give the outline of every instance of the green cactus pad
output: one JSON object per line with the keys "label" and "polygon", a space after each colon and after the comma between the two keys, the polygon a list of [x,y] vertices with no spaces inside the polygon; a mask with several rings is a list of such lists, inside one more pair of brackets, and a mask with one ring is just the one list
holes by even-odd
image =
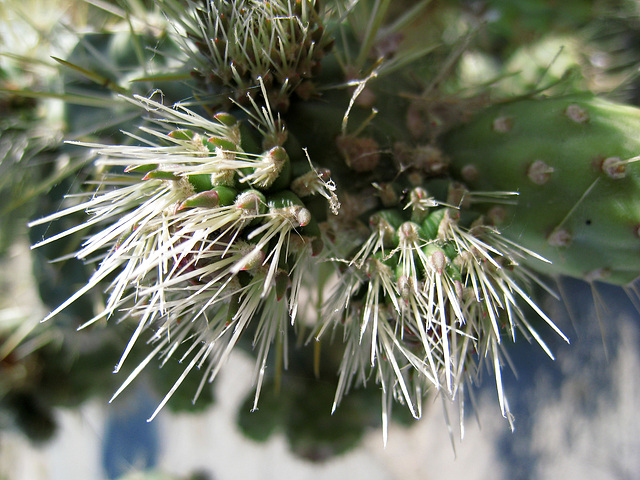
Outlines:
{"label": "green cactus pad", "polygon": [[491,211],[488,217],[500,219],[499,229],[505,236],[542,255],[553,263],[531,260],[529,265],[544,273],[565,275],[623,285],[633,281],[640,273],[640,164],[635,159],[640,153],[640,109],[621,105],[585,94],[552,99],[525,99],[499,104],[480,113],[469,123],[449,133],[444,139],[444,146],[452,161],[453,172],[473,190],[517,191],[519,195],[517,206],[499,206],[500,212]]}

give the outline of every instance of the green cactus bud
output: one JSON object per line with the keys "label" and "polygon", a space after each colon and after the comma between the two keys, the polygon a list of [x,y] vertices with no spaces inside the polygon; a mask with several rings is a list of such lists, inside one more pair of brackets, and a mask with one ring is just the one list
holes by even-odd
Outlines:
{"label": "green cactus bud", "polygon": [[247,215],[257,216],[262,215],[267,212],[267,200],[263,193],[257,190],[249,189],[240,193],[235,200],[235,207],[247,213]]}
{"label": "green cactus bud", "polygon": [[181,179],[181,177],[173,172],[165,171],[157,169],[153,169],[155,170],[148,171],[142,179],[143,180],[162,180],[177,181]]}
{"label": "green cactus bud", "polygon": [[369,223],[372,228],[377,227],[381,222],[385,222],[388,226],[394,230],[400,227],[400,226],[405,220],[402,215],[398,210],[390,209],[384,209],[386,210],[381,210],[372,215],[369,220]]}
{"label": "green cactus bud", "polygon": [[437,210],[432,213],[426,218],[422,224],[422,234],[425,239],[430,240],[436,239],[440,225],[440,224],[444,217],[446,212],[446,208],[442,208]]}
{"label": "green cactus bud", "polygon": [[158,164],[140,164],[138,165],[130,165],[124,168],[124,172],[127,173],[145,173],[145,174],[158,169]]}
{"label": "green cactus bud", "polygon": [[381,241],[384,246],[392,246],[397,245],[397,230],[403,222],[403,218],[399,212],[395,210],[382,210],[372,215],[369,220],[370,228],[379,235]]}
{"label": "green cactus bud", "polygon": [[210,174],[189,174],[187,177],[189,182],[196,192],[200,192],[198,193],[209,191],[213,186],[212,182],[212,178]]}
{"label": "green cactus bud", "polygon": [[445,250],[441,246],[436,243],[429,243],[423,248],[423,252],[426,256],[429,261],[430,266],[435,269],[439,273],[443,273],[444,269],[449,264]]}
{"label": "green cactus bud", "polygon": [[289,190],[286,190],[270,195],[267,198],[269,204],[274,208],[284,208],[294,206],[304,206],[304,204],[300,198],[296,194]]}
{"label": "green cactus bud", "polygon": [[529,260],[529,265],[545,273],[566,275],[591,280],[599,280],[622,285],[629,283],[640,274],[640,239],[638,235],[640,187],[640,164],[636,161],[640,151],[640,109],[621,105],[585,94],[551,99],[525,99],[499,104],[480,113],[469,123],[449,133],[444,140],[444,146],[450,156],[455,173],[465,180],[470,189],[519,191],[517,206],[504,206],[501,230],[504,235],[551,261],[547,263],[534,259]]}
{"label": "green cactus bud", "polygon": [[311,222],[312,218],[311,214],[308,209],[306,209],[303,202],[291,191],[283,191],[268,197],[268,201],[271,211],[287,210],[292,217],[292,220],[302,227],[306,226]]}
{"label": "green cactus bud", "polygon": [[310,1],[256,3],[242,0],[238,2],[209,2],[206,7],[187,9],[186,16],[183,7],[177,8],[173,4],[165,6],[171,16],[182,18],[189,35],[182,40],[191,44],[189,50],[196,68],[195,77],[204,89],[219,93],[222,98],[230,97],[239,103],[246,104],[248,96],[257,95],[252,88],[257,77],[262,77],[267,89],[267,98],[277,110],[285,111],[289,104],[289,97],[305,79],[309,79],[319,72],[320,62],[333,45],[332,39],[327,36],[322,22],[323,18],[314,8],[318,2]]}
{"label": "green cactus bud", "polygon": [[236,199],[237,193],[234,189],[222,186],[217,186],[210,190],[204,191],[191,196],[185,200],[179,205],[178,210],[197,207],[204,208],[214,208],[220,206],[232,205]]}
{"label": "green cactus bud", "polygon": [[237,126],[239,122],[238,122],[237,118],[233,115],[225,112],[220,112],[215,115],[214,116],[215,119],[224,125],[229,127],[233,127]]}
{"label": "green cactus bud", "polygon": [[453,260],[457,257],[459,253],[457,247],[456,249],[455,243],[448,241],[450,242],[445,242],[442,246],[442,248],[445,254],[449,260]]}
{"label": "green cactus bud", "polygon": [[268,156],[272,159],[276,169],[278,172],[276,178],[266,187],[271,191],[277,191],[288,187],[290,183],[292,174],[292,168],[290,159],[284,148],[277,146],[268,151]]}
{"label": "green cactus bud", "polygon": [[213,136],[203,140],[203,144],[208,148],[210,152],[215,153],[217,149],[220,149],[228,151],[234,151],[238,150],[238,145],[232,141],[227,138]]}
{"label": "green cactus bud", "polygon": [[429,209],[438,205],[438,202],[428,194],[427,190],[422,187],[414,187],[409,193],[409,202],[406,208],[411,208],[411,220],[417,223],[421,223],[425,220],[429,213]]}
{"label": "green cactus bud", "polygon": [[195,131],[188,129],[178,129],[172,131],[168,133],[168,136],[176,140],[180,140],[189,141],[193,139],[195,135]]}
{"label": "green cactus bud", "polygon": [[310,237],[313,239],[311,244],[312,248],[312,254],[317,255],[323,249],[324,245],[320,239],[321,233],[319,225],[315,218],[311,214],[309,221],[299,229],[299,233],[305,236]]}
{"label": "green cactus bud", "polygon": [[244,169],[244,174],[240,182],[250,184],[257,188],[275,191],[279,190],[288,186],[291,178],[291,166],[288,154],[283,147],[276,146],[260,155],[255,161],[255,166]]}
{"label": "green cactus bud", "polygon": [[239,271],[249,271],[254,270],[260,266],[264,262],[266,254],[260,249],[256,248],[256,246],[250,243],[245,244],[240,246],[240,252],[243,258],[241,266]]}
{"label": "green cactus bud", "polygon": [[415,243],[420,241],[420,229],[419,225],[413,222],[403,222],[395,232],[394,238],[394,242],[396,246],[397,246],[405,242]]}

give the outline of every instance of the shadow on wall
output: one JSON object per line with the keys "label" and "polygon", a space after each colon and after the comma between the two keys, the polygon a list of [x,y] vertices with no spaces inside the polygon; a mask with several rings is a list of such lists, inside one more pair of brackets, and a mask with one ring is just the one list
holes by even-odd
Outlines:
{"label": "shadow on wall", "polygon": [[157,466],[160,452],[160,443],[158,435],[158,423],[146,421],[154,411],[157,403],[150,393],[148,389],[141,385],[131,389],[131,394],[125,399],[110,406],[106,422],[103,449],[102,463],[106,477],[110,480],[117,479],[133,470],[143,471],[152,469]]}
{"label": "shadow on wall", "polygon": [[576,478],[603,479],[636,479],[640,468],[640,438],[637,434],[640,424],[637,408],[640,402],[640,314],[624,289],[610,285],[598,284],[593,287],[579,280],[564,279],[560,285],[564,297],[570,300],[566,307],[559,301],[546,301],[546,310],[572,341],[569,346],[557,338],[544,337],[557,359],[554,363],[535,345],[519,342],[508,351],[519,375],[517,379],[510,375],[505,387],[516,422],[516,430],[513,434],[506,432],[499,438],[497,447],[510,480]]}

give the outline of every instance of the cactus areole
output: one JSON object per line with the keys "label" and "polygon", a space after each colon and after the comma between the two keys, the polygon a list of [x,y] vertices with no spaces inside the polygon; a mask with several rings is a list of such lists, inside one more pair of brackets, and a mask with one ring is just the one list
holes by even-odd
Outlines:
{"label": "cactus areole", "polygon": [[503,235],[540,254],[552,262],[547,264],[534,258],[528,259],[531,267],[548,274],[557,274],[624,285],[636,279],[640,273],[640,165],[637,161],[640,153],[640,109],[617,104],[588,94],[582,94],[550,99],[522,99],[498,104],[476,115],[470,122],[448,134],[444,139],[444,149],[451,157],[453,173],[463,179],[471,190],[516,190],[519,194],[517,204],[501,207],[500,215],[490,215]]}

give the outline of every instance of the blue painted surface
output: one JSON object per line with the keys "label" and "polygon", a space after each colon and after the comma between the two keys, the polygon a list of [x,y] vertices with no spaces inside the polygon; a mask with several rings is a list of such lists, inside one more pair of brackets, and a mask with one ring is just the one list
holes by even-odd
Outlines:
{"label": "blue painted surface", "polygon": [[103,446],[102,462],[105,475],[109,480],[116,479],[133,470],[148,470],[157,466],[160,452],[160,444],[158,428],[158,420],[146,422],[156,407],[157,402],[152,396],[148,389],[143,386],[132,388],[127,396],[120,398],[112,404],[108,410]]}
{"label": "blue painted surface", "polygon": [[[543,336],[557,359],[552,362],[539,347],[520,341],[508,350],[517,370],[518,378],[513,375],[505,375],[504,383],[510,406],[516,418],[516,430],[513,434],[507,431],[496,441],[501,460],[511,480],[545,479],[539,471],[542,463],[549,462],[549,450],[540,446],[541,434],[538,424],[547,405],[562,405],[564,414],[548,435],[563,438],[565,452],[558,451],[559,456],[571,450],[574,434],[584,428],[588,422],[596,423],[603,412],[603,405],[610,405],[613,410],[619,401],[616,384],[620,379],[614,363],[623,352],[625,332],[638,331],[640,327],[640,315],[623,288],[598,283],[594,290],[601,300],[599,320],[591,286],[578,280],[566,279],[562,283],[569,304],[565,307],[562,302],[547,302],[547,310],[571,341],[570,346],[551,333]],[[593,437],[589,447],[595,456],[618,457],[617,461],[609,459],[608,478],[632,479],[640,477],[640,473],[628,471],[634,462],[621,457],[612,449],[619,448],[611,439]],[[631,350],[635,355],[640,349],[640,344],[632,342]]]}

